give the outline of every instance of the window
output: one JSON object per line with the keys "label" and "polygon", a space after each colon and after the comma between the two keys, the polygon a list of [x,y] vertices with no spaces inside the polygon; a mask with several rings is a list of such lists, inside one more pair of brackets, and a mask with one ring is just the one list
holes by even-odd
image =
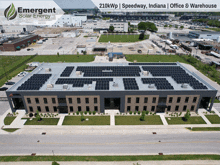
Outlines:
{"label": "window", "polygon": [[47,102],[47,98],[43,98],[44,102],[44,104],[45,104],[49,103]]}
{"label": "window", "polygon": [[52,98],[52,103],[55,104],[56,102],[55,98]]}
{"label": "window", "polygon": [[98,111],[98,106],[95,106],[94,109],[96,111]]}
{"label": "window", "polygon": [[36,98],[35,99],[36,104],[39,104],[39,100],[40,99]]}
{"label": "window", "polygon": [[147,111],[147,106],[143,106],[143,111]]}
{"label": "window", "polygon": [[97,104],[97,98],[94,98],[94,104]]}
{"label": "window", "polygon": [[193,99],[193,103],[195,103],[197,101],[197,97],[194,97]]}
{"label": "window", "polygon": [[186,111],[187,107],[186,105],[184,106],[183,107],[183,111]]}
{"label": "window", "polygon": [[191,107],[191,111],[193,111],[195,107],[193,104]]}
{"label": "window", "polygon": [[66,98],[58,98],[58,103],[66,103]]}
{"label": "window", "polygon": [[179,110],[179,106],[176,106],[175,109],[175,111],[178,111]]}
{"label": "window", "polygon": [[155,106],[152,106],[151,109],[151,111],[154,111],[155,110]]}
{"label": "window", "polygon": [[171,106],[168,106],[167,109],[167,111],[170,111],[171,110]]}
{"label": "window", "polygon": [[37,109],[40,113],[41,111],[41,107],[39,106],[37,106]]}
{"label": "window", "polygon": [[78,106],[78,111],[81,111],[81,106]]}
{"label": "window", "polygon": [[79,98],[77,98],[77,103],[80,104],[81,103],[81,99]]}
{"label": "window", "polygon": [[27,99],[28,104],[31,104],[31,100],[32,99],[28,98]]}
{"label": "window", "polygon": [[173,97],[170,97],[169,99],[169,103],[172,103],[173,99]]}
{"label": "window", "polygon": [[47,113],[48,111],[49,113],[49,107],[47,106],[45,108]]}
{"label": "window", "polygon": [[145,97],[144,99],[144,103],[147,103],[148,101],[148,97]]}
{"label": "window", "polygon": [[189,99],[189,97],[186,97],[185,99],[185,103],[188,103]]}
{"label": "window", "polygon": [[88,106],[86,106],[86,111],[90,111],[90,107]]}
{"label": "window", "polygon": [[156,97],[153,97],[152,103],[156,103]]}
{"label": "window", "polygon": [[55,106],[53,108],[55,113],[56,111],[57,113],[57,107]]}
{"label": "window", "polygon": [[70,106],[70,112],[73,112],[73,108],[74,107]]}
{"label": "window", "polygon": [[29,107],[30,112],[33,112],[33,108],[34,107],[30,106]]}
{"label": "window", "polygon": [[139,103],[140,98],[138,96],[136,99],[136,103]]}
{"label": "window", "polygon": [[130,111],[131,107],[129,106],[127,106],[127,111]]}
{"label": "window", "polygon": [[139,106],[135,106],[135,111],[139,111]]}
{"label": "window", "polygon": [[178,97],[177,99],[177,103],[180,103],[181,99],[181,97]]}
{"label": "window", "polygon": [[87,104],[89,103],[89,98],[85,98],[86,105]]}
{"label": "window", "polygon": [[158,103],[166,103],[167,99],[166,97],[160,97]]}
{"label": "window", "polygon": [[131,97],[127,98],[127,103],[131,103],[131,98],[129,98]]}
{"label": "window", "polygon": [[72,98],[68,98],[69,103],[72,104]]}

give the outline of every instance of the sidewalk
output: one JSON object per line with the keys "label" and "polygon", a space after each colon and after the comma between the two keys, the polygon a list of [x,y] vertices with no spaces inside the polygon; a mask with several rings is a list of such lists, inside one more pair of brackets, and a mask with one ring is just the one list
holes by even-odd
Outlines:
{"label": "sidewalk", "polygon": [[59,115],[60,117],[59,121],[57,125],[60,126],[62,126],[62,124],[64,120],[65,116],[69,115],[67,114],[61,114]]}
{"label": "sidewalk", "polygon": [[156,114],[159,115],[163,123],[163,125],[167,126],[168,124],[165,118],[164,113],[161,114],[161,113]]}
{"label": "sidewalk", "polygon": [[20,113],[18,115],[15,119],[10,125],[4,126],[4,128],[23,128],[24,126],[25,121],[26,123],[26,119],[20,119],[25,115],[26,111],[24,110],[17,110],[16,112]]}
{"label": "sidewalk", "polygon": [[220,118],[220,113],[214,108],[211,109],[215,112],[216,116],[217,114]]}
{"label": "sidewalk", "polygon": [[203,112],[207,112],[207,111],[203,109],[200,109],[199,108],[198,113],[208,125],[212,125],[210,121],[207,119],[203,113]]}

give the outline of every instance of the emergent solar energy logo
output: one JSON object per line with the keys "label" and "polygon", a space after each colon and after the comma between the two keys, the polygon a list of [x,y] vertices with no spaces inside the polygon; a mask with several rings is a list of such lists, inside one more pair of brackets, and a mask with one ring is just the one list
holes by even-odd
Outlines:
{"label": "emergent solar energy logo", "polygon": [[11,20],[15,18],[17,16],[17,12],[13,3],[9,6],[9,7],[5,9],[4,14],[4,16],[8,19],[6,20]]}

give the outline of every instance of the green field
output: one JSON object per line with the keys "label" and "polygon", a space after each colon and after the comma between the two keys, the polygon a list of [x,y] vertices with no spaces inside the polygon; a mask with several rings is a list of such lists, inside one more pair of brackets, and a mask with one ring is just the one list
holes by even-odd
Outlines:
{"label": "green field", "polygon": [[[194,127],[193,126],[192,131],[220,131],[220,127]],[[192,129],[188,127],[187,129],[191,130]]]}
{"label": "green field", "polygon": [[36,118],[32,118],[32,120],[31,120],[28,118],[21,118],[23,119],[27,119],[27,122],[26,120],[25,125],[57,125],[58,124],[59,118],[43,118],[42,121],[37,121]]}
{"label": "green field", "polygon": [[212,155],[207,154],[203,155],[145,155],[139,156],[141,155],[133,156],[87,156],[0,156],[0,161],[3,162],[20,162],[25,161],[23,162],[32,161],[78,161],[124,161],[131,161],[131,164],[135,163],[136,165],[137,161],[140,161],[159,160],[204,160],[220,160],[220,155]]}
{"label": "green field", "polygon": [[155,115],[156,116],[145,116],[145,121],[140,121],[140,115],[136,116],[115,116],[115,125],[163,125],[163,124],[159,116]]}
{"label": "green field", "polygon": [[[110,42],[108,41],[113,42],[132,42],[143,41],[139,39],[139,35],[127,35],[123,34],[121,35],[101,35],[100,40],[99,38],[99,42]],[[149,37],[149,35],[145,35],[145,39],[148,39]]]}
{"label": "green field", "polygon": [[176,62],[178,61],[184,63],[188,63],[188,62],[179,56],[177,55],[126,55],[126,60],[132,62],[134,62],[134,60],[137,60],[137,62]]}
{"label": "green field", "polygon": [[[191,118],[187,121],[184,121],[182,117],[170,117],[166,117],[167,122],[169,125],[182,124],[206,124],[204,120],[203,121],[202,117],[198,116],[200,117],[189,117]],[[172,119],[170,120],[168,120],[168,118]]]}
{"label": "green field", "polygon": [[87,117],[90,120],[86,121],[87,120],[81,121],[81,116],[67,116],[64,118],[63,125],[110,125],[110,116],[84,116],[86,120]]}
{"label": "green field", "polygon": [[15,131],[19,129],[20,128],[15,128],[13,129],[9,128],[7,129],[7,128],[2,130],[9,132],[10,132],[10,133]]}
{"label": "green field", "polygon": [[16,117],[5,117],[4,122],[5,125],[9,125],[13,122]]}
{"label": "green field", "polygon": [[208,120],[213,124],[220,124],[220,117],[217,115],[205,115]]}
{"label": "green field", "polygon": [[220,32],[220,28],[208,28],[206,29],[215,31]]}

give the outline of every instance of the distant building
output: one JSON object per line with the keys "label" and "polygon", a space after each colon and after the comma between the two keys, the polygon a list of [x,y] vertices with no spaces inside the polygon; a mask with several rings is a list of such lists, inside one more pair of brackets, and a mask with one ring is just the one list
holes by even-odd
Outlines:
{"label": "distant building", "polygon": [[203,39],[218,40],[219,36],[220,36],[220,32],[216,32],[204,31],[190,31],[188,35],[190,38]]}
{"label": "distant building", "polygon": [[78,53],[81,54],[83,54],[84,51],[85,53],[86,49],[86,45],[77,45],[77,49],[76,47]]}
{"label": "distant building", "polygon": [[71,38],[78,36],[79,35],[79,31],[77,30],[73,31],[67,32],[62,32],[62,36],[65,37],[73,37]]}
{"label": "distant building", "polygon": [[15,32],[19,33],[24,32],[31,32],[35,30],[36,28],[36,26],[32,25],[2,25],[3,31],[6,33],[11,33]]}
{"label": "distant building", "polygon": [[82,26],[82,21],[86,21],[87,20],[87,16],[83,16],[67,15],[63,15],[51,26],[56,27],[61,27],[74,26],[78,26],[76,27]]}

